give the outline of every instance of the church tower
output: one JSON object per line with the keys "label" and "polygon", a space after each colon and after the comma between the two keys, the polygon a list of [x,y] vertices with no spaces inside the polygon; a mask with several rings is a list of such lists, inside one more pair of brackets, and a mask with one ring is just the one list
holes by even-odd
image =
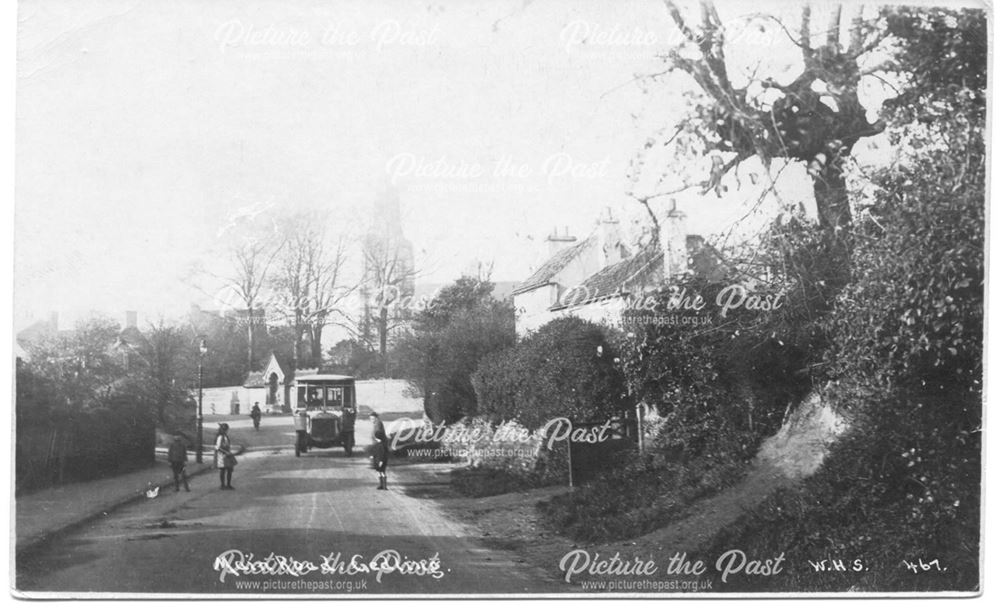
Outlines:
{"label": "church tower", "polygon": [[391,323],[385,319],[392,315],[401,300],[413,296],[415,279],[413,245],[403,234],[400,198],[396,187],[387,181],[377,195],[373,204],[371,224],[363,240],[363,279],[361,294],[363,302],[362,331],[365,338],[373,339],[378,338],[381,352],[385,350],[386,336]]}

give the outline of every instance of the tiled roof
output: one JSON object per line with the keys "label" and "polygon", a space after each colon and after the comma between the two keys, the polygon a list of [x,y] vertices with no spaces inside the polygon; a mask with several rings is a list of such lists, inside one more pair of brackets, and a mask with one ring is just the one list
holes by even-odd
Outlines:
{"label": "tiled roof", "polygon": [[263,371],[255,371],[249,373],[244,381],[243,386],[245,388],[262,388],[266,387]]}
{"label": "tiled roof", "polygon": [[292,364],[291,358],[275,351],[270,354],[274,357],[281,372],[282,379],[288,377],[289,373],[292,373],[291,362]]}
{"label": "tiled roof", "polygon": [[23,342],[29,344],[38,341],[43,338],[49,336],[53,336],[59,333],[55,325],[48,321],[38,321],[23,329],[17,333],[16,338],[19,342]]}
{"label": "tiled roof", "polygon": [[626,286],[635,280],[645,278],[659,270],[662,263],[662,252],[658,249],[645,248],[634,256],[607,267],[588,277],[574,292],[565,296],[565,304],[559,302],[551,308],[555,310],[571,306],[578,306],[622,293],[627,291]]}
{"label": "tiled roof", "polygon": [[513,290],[513,296],[547,284],[559,272],[564,268],[579,254],[591,246],[597,239],[597,235],[592,235],[586,239],[559,251],[537,270],[526,280]]}
{"label": "tiled roof", "polygon": [[[264,370],[260,370],[249,373],[244,380],[243,387],[248,388],[263,388],[267,386]],[[294,377],[297,378],[308,375],[313,375],[318,373],[318,368],[312,368],[310,369],[299,369],[295,371]],[[279,357],[279,367],[285,368],[286,366],[281,364],[281,360]]]}

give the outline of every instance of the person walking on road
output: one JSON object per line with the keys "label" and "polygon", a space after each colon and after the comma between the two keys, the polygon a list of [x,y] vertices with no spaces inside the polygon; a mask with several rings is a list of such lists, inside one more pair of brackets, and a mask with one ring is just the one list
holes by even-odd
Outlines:
{"label": "person walking on road", "polygon": [[384,425],[376,412],[372,412],[371,419],[373,431],[372,464],[378,475],[379,483],[378,490],[387,490],[387,467],[389,452],[389,446],[388,439]]}
{"label": "person walking on road", "polygon": [[293,419],[296,433],[295,452],[296,457],[299,457],[302,452],[307,452],[307,446],[306,435],[309,418],[305,409],[298,409],[295,413]]}
{"label": "person walking on road", "polygon": [[182,480],[186,491],[190,492],[190,490],[185,470],[185,466],[187,459],[187,448],[180,435],[175,435],[173,441],[168,449],[168,459],[173,475],[175,486],[175,491],[179,492]]}
{"label": "person walking on road", "polygon": [[342,413],[342,436],[343,446],[347,457],[353,456],[353,448],[355,444],[355,424],[357,413],[357,409],[352,406],[344,406]]}
{"label": "person walking on road", "polygon": [[231,452],[231,442],[228,434],[229,426],[225,423],[221,423],[216,436],[215,445],[215,466],[219,469],[220,477],[220,489],[234,490],[231,484],[233,469],[237,463],[235,455]]}
{"label": "person walking on road", "polygon": [[253,422],[254,429],[259,430],[260,423],[262,414],[258,403],[254,402],[250,415]]}

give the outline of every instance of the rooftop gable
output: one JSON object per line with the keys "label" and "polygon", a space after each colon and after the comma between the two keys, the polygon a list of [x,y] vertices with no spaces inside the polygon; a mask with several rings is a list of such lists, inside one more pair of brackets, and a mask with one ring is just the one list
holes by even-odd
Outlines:
{"label": "rooftop gable", "polygon": [[595,244],[597,240],[597,235],[592,235],[586,239],[559,251],[548,260],[526,280],[514,289],[512,295],[517,295],[550,283],[553,277],[561,271],[577,257]]}
{"label": "rooftop gable", "polygon": [[550,310],[558,310],[569,307],[582,305],[629,292],[628,285],[638,281],[642,281],[661,272],[663,254],[660,250],[647,247],[635,255],[603,269],[590,276],[578,287],[569,290],[558,303],[552,306]]}

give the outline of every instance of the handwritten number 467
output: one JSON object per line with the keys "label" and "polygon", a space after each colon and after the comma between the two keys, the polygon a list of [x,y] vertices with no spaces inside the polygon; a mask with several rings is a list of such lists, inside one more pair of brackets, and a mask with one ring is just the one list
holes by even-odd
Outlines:
{"label": "handwritten number 467", "polygon": [[913,563],[905,560],[902,562],[906,568],[914,573],[917,573],[929,571],[933,568],[940,572],[944,572],[947,568],[941,567],[938,559],[928,562],[923,562],[919,557],[917,562]]}

